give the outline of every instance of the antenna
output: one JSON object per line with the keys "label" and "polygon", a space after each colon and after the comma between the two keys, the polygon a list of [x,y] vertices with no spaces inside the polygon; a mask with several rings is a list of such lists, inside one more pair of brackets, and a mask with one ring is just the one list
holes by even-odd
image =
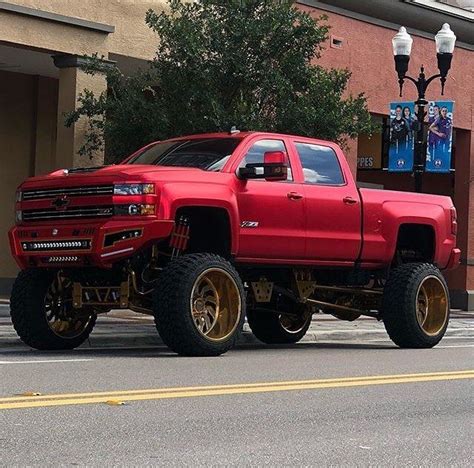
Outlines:
{"label": "antenna", "polygon": [[240,133],[240,129],[239,131],[236,126],[232,126],[229,133],[231,134],[231,135]]}

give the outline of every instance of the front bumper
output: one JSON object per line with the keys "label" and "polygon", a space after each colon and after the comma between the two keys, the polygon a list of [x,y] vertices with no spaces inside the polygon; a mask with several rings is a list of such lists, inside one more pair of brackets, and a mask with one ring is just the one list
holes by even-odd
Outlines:
{"label": "front bumper", "polygon": [[141,249],[170,236],[174,226],[173,220],[140,219],[132,220],[110,220],[106,222],[95,222],[76,224],[72,223],[21,225],[13,227],[9,232],[10,246],[12,254],[21,269],[35,267],[39,268],[93,266],[101,268],[109,268],[118,261],[131,256]]}

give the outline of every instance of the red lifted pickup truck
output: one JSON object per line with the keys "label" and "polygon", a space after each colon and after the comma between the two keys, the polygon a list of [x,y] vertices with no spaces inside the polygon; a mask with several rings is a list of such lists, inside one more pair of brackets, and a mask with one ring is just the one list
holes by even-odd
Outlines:
{"label": "red lifted pickup truck", "polygon": [[305,335],[314,313],[329,313],[343,320],[353,320],[364,314],[383,320],[389,336],[400,347],[426,348],[438,344],[446,331],[449,315],[449,293],[441,271],[457,266],[461,253],[456,247],[456,212],[450,197],[357,188],[341,149],[335,144],[305,137],[236,131],[228,133],[194,135],[153,143],[133,154],[120,165],[56,171],[48,175],[28,179],[17,189],[16,224],[10,231],[11,250],[21,269],[11,295],[11,315],[16,330],[23,341],[36,349],[67,349],[79,346],[92,331],[97,315],[119,307],[154,316],[159,335],[172,350],[183,355],[219,355],[232,348],[246,318],[255,336],[265,343],[295,343]]}

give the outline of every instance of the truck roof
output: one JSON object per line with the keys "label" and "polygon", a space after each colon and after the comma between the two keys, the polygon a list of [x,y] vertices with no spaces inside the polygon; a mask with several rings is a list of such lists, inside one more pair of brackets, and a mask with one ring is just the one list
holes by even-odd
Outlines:
{"label": "truck roof", "polygon": [[218,132],[198,134],[188,135],[170,138],[162,141],[175,141],[195,139],[220,138],[229,138],[244,139],[249,136],[256,136],[284,138],[295,138],[305,140],[310,140],[314,142],[328,144],[337,145],[337,143],[331,141],[320,139],[316,137],[304,137],[306,136],[288,134],[258,131],[239,131],[238,133],[224,132]]}
{"label": "truck roof", "polygon": [[174,141],[194,139],[221,138],[231,138],[242,139],[250,135],[258,133],[258,132],[239,131],[234,133],[228,132],[218,132],[198,134],[179,136],[181,137],[174,137],[162,141]]}

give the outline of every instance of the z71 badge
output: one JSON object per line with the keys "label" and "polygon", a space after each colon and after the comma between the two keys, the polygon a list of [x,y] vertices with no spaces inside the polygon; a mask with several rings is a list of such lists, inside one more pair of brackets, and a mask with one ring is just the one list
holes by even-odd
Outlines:
{"label": "z71 badge", "polygon": [[259,222],[253,221],[242,221],[241,224],[241,228],[256,228],[259,226]]}

